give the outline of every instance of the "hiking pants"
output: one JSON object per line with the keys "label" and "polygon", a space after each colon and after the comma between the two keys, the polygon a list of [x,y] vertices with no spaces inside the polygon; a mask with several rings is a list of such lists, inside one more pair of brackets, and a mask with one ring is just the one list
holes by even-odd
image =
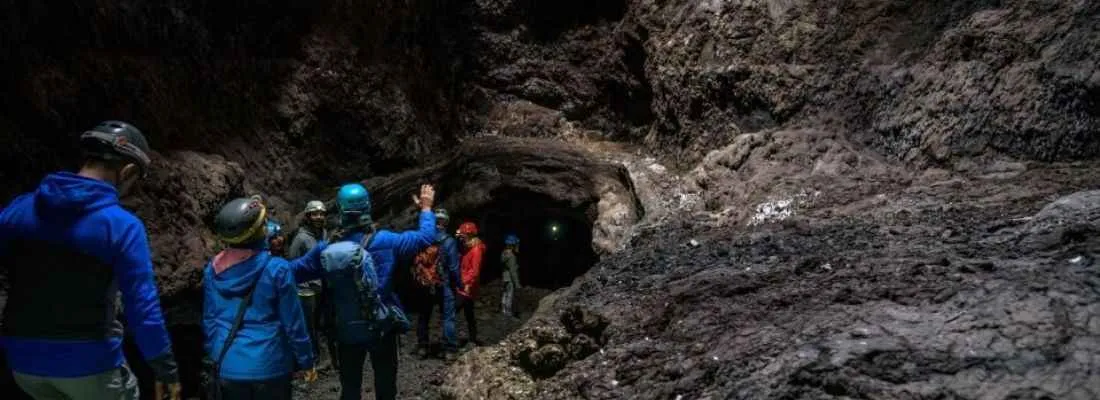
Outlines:
{"label": "hiking pants", "polygon": [[125,364],[120,367],[109,371],[89,376],[70,378],[63,378],[45,377],[23,374],[13,371],[14,379],[18,386],[27,394],[36,400],[139,400],[138,381]]}
{"label": "hiking pants", "polygon": [[471,298],[462,298],[460,301],[460,307],[463,311],[467,323],[468,337],[468,341],[475,344],[478,342],[477,327],[477,323],[475,313],[475,299]]}
{"label": "hiking pants", "polygon": [[337,349],[339,360],[340,400],[361,400],[363,373],[363,365],[369,352],[374,375],[375,395],[376,400],[391,400],[396,399],[397,391],[398,349],[397,335],[392,333],[385,336],[374,346],[339,343]]}
{"label": "hiking pants", "polygon": [[238,381],[221,379],[218,383],[221,396],[221,400],[290,400],[292,397],[292,376],[288,376],[260,381]]}
{"label": "hiking pants", "polygon": [[514,296],[515,292],[515,287],[511,281],[507,281],[501,298],[502,313],[508,316],[514,316],[513,309]]}
{"label": "hiking pants", "polygon": [[418,317],[417,334],[418,346],[425,348],[430,346],[430,325],[433,309],[438,305],[441,314],[442,336],[444,351],[451,352],[456,352],[458,348],[455,315],[455,297],[452,290],[448,288],[438,288],[435,294],[427,294],[433,297],[425,302]]}

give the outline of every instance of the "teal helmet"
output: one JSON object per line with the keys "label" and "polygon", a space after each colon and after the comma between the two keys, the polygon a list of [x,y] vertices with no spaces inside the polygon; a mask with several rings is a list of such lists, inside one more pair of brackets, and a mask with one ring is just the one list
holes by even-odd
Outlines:
{"label": "teal helmet", "polygon": [[337,196],[336,201],[341,217],[341,225],[345,227],[362,226],[370,224],[370,219],[371,205],[369,193],[365,187],[358,183],[353,183],[342,186],[339,190]]}

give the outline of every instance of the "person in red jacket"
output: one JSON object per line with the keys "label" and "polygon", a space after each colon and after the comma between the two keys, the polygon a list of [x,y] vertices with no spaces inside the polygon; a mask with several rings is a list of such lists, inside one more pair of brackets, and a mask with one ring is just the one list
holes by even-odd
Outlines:
{"label": "person in red jacket", "polygon": [[486,246],[478,237],[478,227],[472,222],[465,222],[460,226],[456,235],[466,250],[461,259],[460,267],[462,284],[457,291],[459,307],[463,312],[467,322],[469,343],[477,346],[482,345],[477,338],[477,330],[474,306],[479,280],[483,257]]}

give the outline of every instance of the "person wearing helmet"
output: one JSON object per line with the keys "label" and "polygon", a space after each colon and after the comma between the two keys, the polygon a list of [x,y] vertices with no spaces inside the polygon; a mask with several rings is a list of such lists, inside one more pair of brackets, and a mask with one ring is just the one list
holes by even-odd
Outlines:
{"label": "person wearing helmet", "polygon": [[519,277],[519,267],[517,257],[519,250],[519,238],[514,234],[508,234],[504,240],[505,248],[502,252],[501,257],[501,263],[504,268],[503,274],[504,274],[505,287],[501,298],[502,312],[505,316],[513,318],[519,317],[513,308],[514,292],[521,288]]}
{"label": "person wearing helmet", "polygon": [[[435,194],[433,185],[421,185],[419,195],[413,195],[413,204],[420,209],[417,229],[398,233],[387,230],[377,230],[371,216],[371,204],[369,192],[361,183],[350,183],[342,186],[338,191],[336,200],[340,215],[340,230],[333,235],[332,243],[347,241],[363,243],[370,254],[376,271],[382,300],[387,306],[401,310],[401,305],[393,288],[393,275],[397,259],[411,259],[419,252],[433,243],[436,235],[436,219],[432,210]],[[337,365],[341,385],[340,400],[360,399],[361,394],[363,366],[369,353],[374,375],[376,399],[395,399],[397,395],[398,332],[389,332],[376,343],[351,343],[337,342],[337,354],[334,360]],[[303,266],[295,269],[295,278],[300,282],[323,278],[320,266]],[[332,303],[341,301],[333,298]]]}
{"label": "person wearing helmet", "polygon": [[139,387],[123,356],[123,326],[117,321],[117,302],[121,291],[122,311],[142,356],[154,370],[157,395],[180,399],[177,368],[159,300],[148,239],[143,221],[122,207],[119,198],[127,196],[150,169],[150,148],[143,134],[134,125],[119,121],[104,121],[81,135],[82,165],[77,173],[61,172],[45,176],[36,191],[18,196],[0,214],[0,253],[8,273],[9,287],[3,314],[4,335],[0,340],[16,382],[32,398],[139,399]]}
{"label": "person wearing helmet", "polygon": [[303,212],[302,221],[292,240],[288,250],[288,257],[295,258],[305,254],[319,242],[327,239],[326,222],[326,208],[323,202],[316,200],[308,202]]}
{"label": "person wearing helmet", "polygon": [[474,307],[479,283],[483,257],[486,246],[478,236],[478,227],[472,222],[463,222],[457,232],[457,237],[464,246],[466,250],[461,259],[460,266],[462,283],[457,292],[459,296],[459,306],[463,311],[467,323],[468,343],[478,346],[482,345],[477,336],[477,324]]}
{"label": "person wearing helmet", "polygon": [[[293,238],[287,252],[288,258],[297,258],[306,254],[320,242],[327,239],[327,232],[325,228],[326,216],[326,208],[323,202],[316,200],[308,201],[303,212],[302,221]],[[298,283],[298,293],[301,300],[314,352],[318,359],[318,364],[321,364],[321,348],[318,333],[318,327],[321,322],[322,314],[317,312],[319,302],[322,296],[322,286],[320,280]],[[330,351],[329,357],[333,356]]]}
{"label": "person wearing helmet", "polygon": [[266,223],[266,247],[272,254],[281,257],[286,255],[286,247],[285,245],[286,239],[282,231],[282,226],[276,221],[270,218]]}
{"label": "person wearing helmet", "polygon": [[206,353],[213,366],[209,397],[227,400],[260,398],[267,399],[291,399],[293,378],[295,374],[307,382],[316,379],[313,350],[297,291],[293,272],[296,265],[318,266],[323,245],[315,246],[312,251],[292,261],[271,255],[265,244],[269,235],[268,210],[258,196],[235,199],[223,206],[214,219],[215,234],[227,247],[211,259],[204,269],[203,327]]}
{"label": "person wearing helmet", "polygon": [[461,278],[459,267],[460,257],[457,240],[447,232],[450,218],[446,209],[435,209],[437,234],[434,244],[416,256],[417,265],[423,260],[432,264],[430,268],[437,271],[438,284],[422,294],[426,299],[418,313],[417,334],[417,355],[422,359],[428,357],[430,348],[430,324],[432,313],[436,307],[440,307],[444,360],[451,361],[457,359],[458,344],[455,322],[455,292],[460,287]]}

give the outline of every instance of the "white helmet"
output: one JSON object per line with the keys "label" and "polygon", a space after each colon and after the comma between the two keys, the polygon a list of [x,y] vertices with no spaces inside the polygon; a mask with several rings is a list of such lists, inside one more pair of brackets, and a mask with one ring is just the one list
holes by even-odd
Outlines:
{"label": "white helmet", "polygon": [[308,202],[305,208],[305,213],[310,213],[316,211],[326,212],[326,209],[324,203],[320,201],[315,200]]}

